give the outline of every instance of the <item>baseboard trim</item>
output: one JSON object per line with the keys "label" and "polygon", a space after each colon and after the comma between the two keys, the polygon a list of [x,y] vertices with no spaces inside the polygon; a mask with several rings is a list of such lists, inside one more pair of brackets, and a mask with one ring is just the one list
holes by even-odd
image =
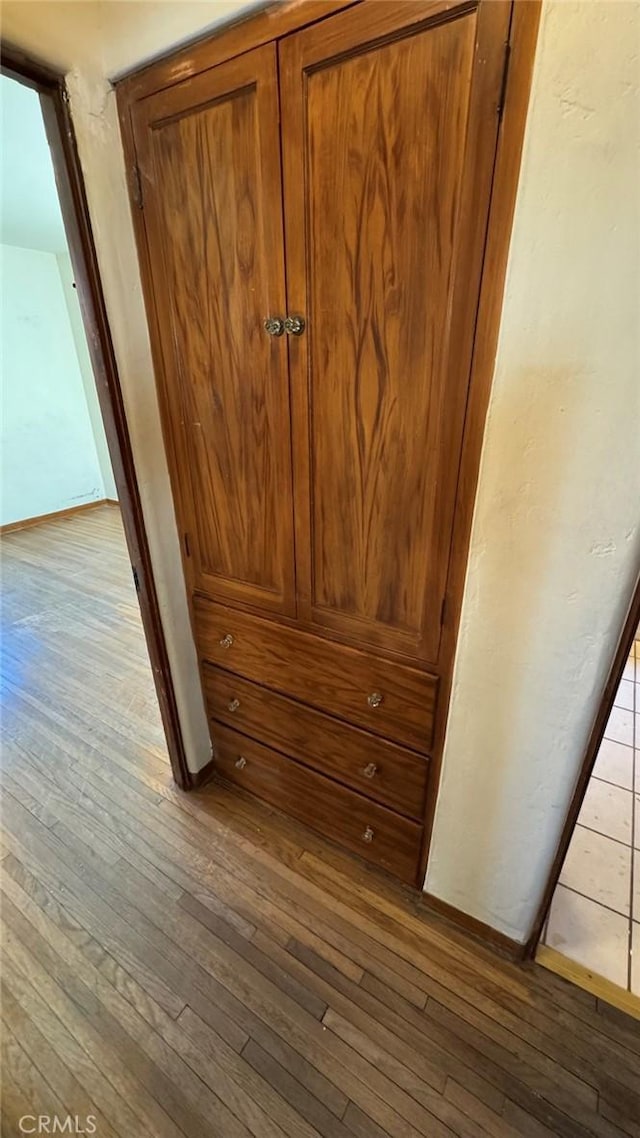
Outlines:
{"label": "baseboard trim", "polygon": [[498,930],[474,917],[460,910],[439,898],[427,892],[423,892],[420,896],[421,903],[428,909],[449,922],[459,930],[479,941],[496,951],[514,961],[524,961],[526,953],[526,943],[519,943]]}
{"label": "baseboard trim", "polygon": [[47,522],[59,520],[106,505],[119,505],[117,501],[106,499],[95,500],[65,509],[10,523],[0,526],[0,535],[28,528],[34,527]]}
{"label": "baseboard trim", "polygon": [[189,789],[196,790],[204,786],[213,776],[215,769],[215,759],[212,757],[198,772],[190,772],[191,782]]}
{"label": "baseboard trim", "polygon": [[613,1006],[640,1021],[640,997],[624,989],[582,965],[568,958],[549,946],[540,945],[535,956],[535,962],[592,994],[606,1003]]}

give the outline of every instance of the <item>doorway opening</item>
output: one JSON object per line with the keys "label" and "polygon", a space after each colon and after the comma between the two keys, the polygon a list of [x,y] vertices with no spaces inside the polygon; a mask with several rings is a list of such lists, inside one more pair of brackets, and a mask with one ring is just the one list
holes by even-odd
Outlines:
{"label": "doorway opening", "polygon": [[537,961],[640,1019],[640,580],[629,608],[593,728],[546,892],[530,942]]}
{"label": "doorway opening", "polygon": [[[2,505],[3,583],[3,697],[14,742],[42,716],[45,734],[54,723],[78,749],[74,759],[80,764],[98,738],[118,752],[141,742],[185,790],[191,787],[164,637],[123,402],[101,286],[83,182],[63,77],[3,45],[1,85],[5,156],[2,233],[4,376],[4,460]],[[117,732],[108,744],[103,732]]]}

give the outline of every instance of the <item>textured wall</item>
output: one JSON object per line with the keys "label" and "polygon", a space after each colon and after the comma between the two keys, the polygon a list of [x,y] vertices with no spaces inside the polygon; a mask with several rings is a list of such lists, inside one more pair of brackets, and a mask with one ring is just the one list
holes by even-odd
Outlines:
{"label": "textured wall", "polygon": [[544,6],[510,258],[497,362],[485,438],[441,786],[426,889],[517,939],[526,938],[544,886],[638,567],[640,496],[640,186],[638,155],[640,114],[638,58],[640,11],[639,4],[547,2]]}
{"label": "textured wall", "polygon": [[114,92],[105,88],[104,79],[74,70],[68,78],[72,109],[82,163],[105,296],[124,397],[159,600],[189,766],[196,771],[210,761],[211,749],[186,598],[178,537],[160,423],[157,397],[124,169],[124,165]]}

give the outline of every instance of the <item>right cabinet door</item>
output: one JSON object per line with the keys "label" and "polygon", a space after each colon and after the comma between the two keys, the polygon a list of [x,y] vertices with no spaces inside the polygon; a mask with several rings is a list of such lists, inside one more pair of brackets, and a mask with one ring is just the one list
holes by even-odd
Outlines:
{"label": "right cabinet door", "polygon": [[289,37],[280,44],[280,67],[288,311],[307,320],[303,335],[288,337],[294,420],[297,591],[299,616],[313,627],[379,650],[401,653],[423,663],[437,662],[460,453],[497,135],[510,5],[497,0],[477,5],[407,0],[366,2]]}

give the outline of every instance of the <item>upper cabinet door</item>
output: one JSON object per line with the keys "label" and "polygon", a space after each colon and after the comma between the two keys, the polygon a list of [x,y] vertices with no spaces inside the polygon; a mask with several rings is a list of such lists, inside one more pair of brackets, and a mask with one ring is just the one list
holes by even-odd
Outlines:
{"label": "upper cabinet door", "polygon": [[498,0],[480,6],[413,0],[379,0],[359,5],[287,38],[279,45],[289,312],[307,318],[305,333],[288,339],[294,405],[298,598],[300,616],[317,627],[379,649],[402,653],[421,661],[437,661],[452,528],[452,521],[498,125],[498,113],[510,8]]}
{"label": "upper cabinet door", "polygon": [[156,331],[162,354],[155,362],[162,380],[167,438],[183,527],[189,532],[192,586],[218,598],[270,611],[295,612],[290,416],[286,338],[269,335],[264,327],[265,317],[286,315],[276,47],[269,44],[145,100],[135,110],[134,129],[141,176]]}

